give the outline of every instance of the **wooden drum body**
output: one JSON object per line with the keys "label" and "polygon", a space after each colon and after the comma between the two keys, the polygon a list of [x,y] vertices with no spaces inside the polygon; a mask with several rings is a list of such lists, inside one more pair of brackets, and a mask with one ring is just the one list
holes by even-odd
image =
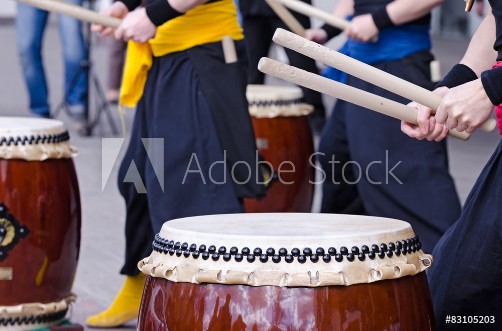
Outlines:
{"label": "wooden drum body", "polygon": [[245,204],[246,212],[310,212],[311,208],[314,190],[313,184],[315,172],[310,159],[314,152],[312,135],[308,119],[308,114],[312,113],[313,107],[302,103],[302,92],[300,88],[260,85],[248,85],[247,94],[258,150],[265,160],[271,164],[276,176],[267,193],[266,197],[260,200],[246,199]]}
{"label": "wooden drum body", "polygon": [[81,210],[78,183],[72,158],[74,151],[69,144],[69,136],[61,122],[51,120],[10,118],[0,118],[0,326],[0,330],[25,330],[36,329],[59,323],[65,316],[69,305],[74,297],[71,292],[77,264],[80,242]]}
{"label": "wooden drum body", "polygon": [[188,218],[167,222],[154,242],[152,255],[140,262],[139,267],[148,276],[143,295],[138,326],[138,330],[330,330],[398,330],[402,331],[433,330],[434,315],[424,270],[431,264],[431,256],[422,253],[420,241],[407,223],[390,219],[343,215],[301,214],[246,214],[242,215],[220,215]]}

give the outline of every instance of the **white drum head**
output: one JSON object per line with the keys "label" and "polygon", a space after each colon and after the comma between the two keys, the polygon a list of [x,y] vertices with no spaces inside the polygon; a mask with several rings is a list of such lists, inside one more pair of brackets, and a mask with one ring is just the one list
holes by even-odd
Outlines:
{"label": "white drum head", "polygon": [[276,86],[268,85],[248,85],[246,94],[249,104],[249,110],[252,117],[259,118],[271,118],[283,116],[287,117],[296,116],[305,116],[309,114],[313,111],[313,107],[302,102],[303,93],[301,89],[297,87]]}
{"label": "white drum head", "polygon": [[32,161],[40,161],[53,158],[71,158],[76,152],[69,144],[69,136],[62,122],[56,120],[36,118],[8,117],[0,117],[0,159],[22,159]]}
{"label": "white drum head", "polygon": [[416,274],[430,266],[432,258],[421,251],[421,244],[408,223],[392,219],[349,215],[315,214],[228,214],[186,218],[166,222],[154,242],[152,255],[139,264],[144,273],[174,281],[193,282],[237,283],[249,285],[304,286],[344,285],[364,283]]}
{"label": "white drum head", "polygon": [[0,117],[0,137],[19,137],[32,136],[46,134],[62,133],[66,131],[62,122],[57,120],[37,118],[15,117]]}

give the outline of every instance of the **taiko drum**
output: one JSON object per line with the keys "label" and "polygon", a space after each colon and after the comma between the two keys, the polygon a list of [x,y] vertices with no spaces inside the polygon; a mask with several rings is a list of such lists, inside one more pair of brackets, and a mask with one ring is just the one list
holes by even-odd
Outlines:
{"label": "taiko drum", "polygon": [[74,150],[69,143],[69,136],[62,123],[56,120],[0,117],[0,330],[27,330],[43,328],[57,323],[64,319],[69,306],[74,297],[71,292],[78,259],[80,242],[81,210],[78,184],[73,160]]}
{"label": "taiko drum", "polygon": [[313,165],[315,160],[312,134],[307,116],[314,110],[312,106],[302,103],[302,92],[300,88],[263,85],[249,85],[247,89],[247,96],[259,153],[269,165],[273,172],[272,176],[268,176],[269,186],[266,197],[260,200],[246,199],[245,208],[247,212],[310,212],[311,208],[314,190],[313,182],[315,173]]}
{"label": "taiko drum", "polygon": [[434,318],[425,271],[432,263],[431,256],[422,252],[420,241],[408,223],[397,220],[362,216],[290,213],[201,216],[175,220],[165,223],[160,233],[155,238],[151,255],[139,263],[140,270],[147,275],[139,316],[139,330],[317,330],[321,331],[344,330],[379,330],[422,331],[433,330]]}

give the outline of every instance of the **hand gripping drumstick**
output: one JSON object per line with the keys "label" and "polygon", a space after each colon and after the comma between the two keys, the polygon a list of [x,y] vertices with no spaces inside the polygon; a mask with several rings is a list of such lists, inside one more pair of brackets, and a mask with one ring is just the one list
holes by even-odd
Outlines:
{"label": "hand gripping drumstick", "polygon": [[[303,26],[298,21],[283,5],[276,0],[265,0],[275,13],[284,23],[289,29],[298,35],[305,36],[305,30]],[[252,1],[250,0],[243,0],[246,1]]]}
{"label": "hand gripping drumstick", "polygon": [[105,16],[88,9],[62,1],[48,0],[15,0],[15,1],[31,6],[44,10],[61,14],[67,15],[86,22],[107,26],[115,29],[119,27],[121,20],[116,18]]}
{"label": "hand gripping drumstick", "polygon": [[[376,95],[335,81],[282,63],[268,58],[262,58],[258,65],[258,69],[264,73],[277,77],[295,84],[309,88],[334,97],[383,114],[391,117],[411,123],[417,124],[417,119],[418,111],[414,108],[399,103]],[[469,134],[452,130],[448,133],[453,137],[465,140],[469,139]]]}
{"label": "hand gripping drumstick", "polygon": [[[292,10],[307,16],[315,17],[334,27],[344,31],[350,24],[349,21],[339,18],[331,14],[326,12],[306,3],[296,0],[276,0],[286,7]],[[378,36],[376,36],[370,41],[377,42],[378,40]]]}
{"label": "hand gripping drumstick", "polygon": [[[274,42],[282,46],[293,50],[344,72],[408,99],[415,101],[432,109],[437,109],[442,101],[441,97],[428,90],[369,65],[316,43],[296,35],[283,29],[277,29],[273,38]],[[490,119],[480,126],[480,129],[486,132],[492,132],[497,125],[495,120]]]}

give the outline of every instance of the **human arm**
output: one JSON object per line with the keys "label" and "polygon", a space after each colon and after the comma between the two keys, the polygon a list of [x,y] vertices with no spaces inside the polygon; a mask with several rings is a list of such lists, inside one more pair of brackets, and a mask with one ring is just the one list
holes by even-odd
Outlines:
{"label": "human arm", "polygon": [[424,0],[420,1],[412,0],[395,0],[373,13],[356,16],[352,20],[349,26],[344,30],[348,37],[362,42],[366,42],[375,38],[380,30],[388,26],[399,25],[410,22],[427,14],[436,6],[440,5],[445,0]]}
{"label": "human arm", "polygon": [[441,5],[445,0],[426,0],[422,1],[410,0],[396,0],[386,5],[386,10],[388,14],[390,19],[394,25],[399,25],[410,22],[427,14],[435,7]]}
{"label": "human arm", "polygon": [[[170,20],[182,15],[192,9],[207,2],[209,0],[157,0],[149,1],[145,7],[132,11],[128,10],[134,6],[136,0],[125,0],[115,2],[110,8],[116,9],[112,13],[109,9],[105,9],[102,13],[108,16],[123,18],[122,22],[118,29],[114,31],[105,28],[101,26],[93,26],[93,31],[100,32],[103,34],[110,35],[113,33],[116,39],[131,40],[139,42],[145,42],[154,37],[157,27]],[[120,7],[122,10],[119,17],[116,13]]]}

